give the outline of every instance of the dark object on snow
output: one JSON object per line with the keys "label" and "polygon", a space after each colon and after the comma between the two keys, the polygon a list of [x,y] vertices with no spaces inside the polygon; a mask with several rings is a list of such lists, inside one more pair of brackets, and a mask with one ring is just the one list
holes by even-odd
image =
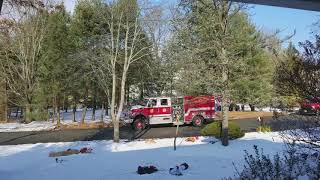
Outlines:
{"label": "dark object on snow", "polygon": [[302,153],[301,156],[305,161],[308,157],[308,154]]}
{"label": "dark object on snow", "polygon": [[57,164],[58,163],[61,163],[66,160],[55,158]]}
{"label": "dark object on snow", "polygon": [[313,158],[318,158],[319,156],[320,155],[316,152],[311,155]]}
{"label": "dark object on snow", "polygon": [[183,175],[180,170],[179,166],[174,167],[176,168],[171,168],[170,167],[169,172],[171,175],[182,176]]}
{"label": "dark object on snow", "polygon": [[171,175],[181,176],[183,175],[181,171],[187,170],[189,167],[190,166],[186,163],[182,163],[181,165],[177,166],[173,167],[175,168],[171,168],[170,167],[169,172]]}
{"label": "dark object on snow", "polygon": [[139,166],[137,172],[137,173],[141,175],[146,174],[151,174],[159,170],[154,166]]}
{"label": "dark object on snow", "polygon": [[80,153],[91,153],[93,149],[91,148],[83,147],[85,148],[80,149]]}
{"label": "dark object on snow", "polygon": [[185,170],[189,168],[189,165],[187,163],[183,163],[180,165],[180,169]]}

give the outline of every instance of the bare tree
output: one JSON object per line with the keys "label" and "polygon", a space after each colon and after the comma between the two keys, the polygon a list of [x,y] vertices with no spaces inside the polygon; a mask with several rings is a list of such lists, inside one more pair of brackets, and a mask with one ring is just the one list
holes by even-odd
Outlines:
{"label": "bare tree", "polygon": [[45,34],[46,30],[46,16],[47,12],[45,8],[44,2],[37,0],[8,0],[4,5],[4,9],[7,12],[2,16],[0,24],[1,28],[2,44],[1,53],[3,58],[0,64],[1,71],[3,71],[6,77],[9,91],[15,95],[19,100],[13,103],[22,104],[25,108],[25,120],[30,123],[31,119],[32,105],[33,101],[38,79],[40,56],[40,52]]}
{"label": "bare tree", "polygon": [[[141,59],[148,54],[149,45],[142,43],[145,41],[145,37],[141,28],[139,20],[139,10],[133,4],[123,3],[117,3],[117,1],[109,5],[109,16],[105,17],[107,26],[106,31],[107,32],[102,38],[104,42],[101,42],[103,49],[99,57],[96,58],[97,62],[92,64],[93,69],[97,72],[99,84],[104,87],[104,91],[107,97],[111,97],[111,117],[113,122],[114,132],[114,142],[119,142],[119,125],[120,119],[123,109],[125,98],[126,82],[128,71],[131,65]],[[120,92],[117,91],[117,87],[120,87]],[[118,86],[117,82],[120,82],[120,86]],[[111,86],[111,93],[109,90]],[[119,99],[116,99],[118,95]]]}

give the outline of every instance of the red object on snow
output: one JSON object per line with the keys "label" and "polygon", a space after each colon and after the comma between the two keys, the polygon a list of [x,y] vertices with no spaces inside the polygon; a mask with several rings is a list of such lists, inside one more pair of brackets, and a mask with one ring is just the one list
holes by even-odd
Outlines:
{"label": "red object on snow", "polygon": [[83,147],[85,148],[80,149],[80,153],[91,153],[93,149],[91,148]]}

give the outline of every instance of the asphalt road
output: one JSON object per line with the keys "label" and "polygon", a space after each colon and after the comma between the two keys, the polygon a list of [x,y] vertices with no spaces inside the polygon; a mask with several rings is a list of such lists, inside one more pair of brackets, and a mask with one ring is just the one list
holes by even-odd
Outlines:
{"label": "asphalt road", "polygon": [[[0,133],[0,145],[5,145],[28,144],[36,143],[59,142],[84,141],[99,140],[108,140],[113,138],[113,132],[112,128],[104,128],[102,129],[73,130],[40,131],[42,132],[12,132]],[[130,127],[124,127],[120,128],[120,138],[130,140],[137,139],[160,138],[165,138],[174,137],[176,128],[169,125],[165,126],[153,126],[141,132],[136,132]],[[255,131],[259,124],[256,119],[249,119],[245,120],[237,120],[233,122],[237,123],[244,131],[249,132]],[[200,135],[200,130],[201,128],[188,125],[184,126],[180,126],[179,131],[179,137],[195,136]],[[279,123],[271,123],[272,130],[276,130],[280,127]],[[272,122],[272,118],[265,118],[265,123]]]}

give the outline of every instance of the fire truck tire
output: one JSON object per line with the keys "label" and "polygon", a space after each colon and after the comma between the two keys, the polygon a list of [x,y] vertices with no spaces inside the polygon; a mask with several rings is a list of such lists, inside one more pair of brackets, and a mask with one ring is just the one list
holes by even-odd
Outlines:
{"label": "fire truck tire", "polygon": [[146,128],[146,122],[144,118],[143,117],[139,117],[135,119],[133,123],[133,126],[134,130],[139,131],[140,131]]}
{"label": "fire truck tire", "polygon": [[202,116],[198,115],[194,117],[192,122],[193,124],[193,126],[200,127],[202,126],[204,122],[204,118]]}

